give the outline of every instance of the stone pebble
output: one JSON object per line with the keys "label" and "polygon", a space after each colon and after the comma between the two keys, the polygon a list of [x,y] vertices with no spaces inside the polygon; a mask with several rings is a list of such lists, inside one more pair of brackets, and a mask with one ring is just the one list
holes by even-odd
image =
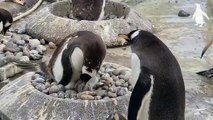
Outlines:
{"label": "stone pebble", "polygon": [[32,80],[31,82],[34,87],[40,91],[44,93],[58,98],[76,100],[80,99],[83,100],[97,100],[115,98],[121,96],[127,95],[127,94],[131,93],[132,89],[130,82],[129,84],[130,75],[131,75],[129,71],[122,69],[117,69],[116,66],[108,65],[109,64],[104,64],[101,68],[96,77],[100,80],[98,82],[93,89],[93,91],[84,91],[84,89],[85,83],[80,80],[76,83],[74,89],[69,88],[69,87],[58,84],[55,82],[47,81],[47,79],[42,75],[38,73],[32,76]]}
{"label": "stone pebble", "polygon": [[[11,54],[6,54],[9,52],[13,53],[13,56],[18,57],[16,58],[21,59],[22,56],[26,56],[31,59],[33,60],[37,60],[41,59],[43,55],[47,49],[46,47],[47,43],[44,39],[38,40],[40,39],[35,39],[30,36],[26,34],[20,34],[9,32],[7,32],[7,35],[3,36],[2,34],[0,37],[0,53],[3,53],[7,57],[11,56]],[[54,44],[53,42],[52,44]],[[54,48],[56,48],[55,46]]]}

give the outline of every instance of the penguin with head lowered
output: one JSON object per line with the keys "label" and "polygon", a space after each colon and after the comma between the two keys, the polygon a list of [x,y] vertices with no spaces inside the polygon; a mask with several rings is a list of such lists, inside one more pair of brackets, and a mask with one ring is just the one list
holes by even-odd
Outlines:
{"label": "penguin with head lowered", "polygon": [[67,86],[72,89],[74,88],[75,84],[79,79],[83,80],[86,84],[84,88],[84,90],[92,90],[93,87],[98,81],[96,77],[96,74],[100,68],[105,57],[106,51],[106,47],[102,39],[97,35],[92,32],[88,31],[79,31],[73,34],[72,34],[65,38],[57,48],[53,54],[51,58],[48,66],[48,70],[42,70],[44,71],[48,71],[51,76],[56,82],[65,86]]}
{"label": "penguin with head lowered", "polygon": [[93,20],[91,21],[97,20],[101,20],[104,16],[104,11],[106,0],[71,0],[72,2],[73,8],[73,12],[72,12],[74,17],[80,20]]}
{"label": "penguin with head lowered", "polygon": [[132,81],[134,88],[130,99],[128,111],[128,120],[184,120],[185,102],[185,90],[184,83],[180,67],[177,61],[174,56],[165,44],[161,40],[151,33],[147,31],[139,30],[135,30],[126,35],[118,35],[128,41],[131,45],[132,55]]}
{"label": "penguin with head lowered", "polygon": [[0,32],[4,35],[5,35],[7,31],[11,26],[13,21],[13,17],[12,17],[11,13],[4,9],[0,8]]}

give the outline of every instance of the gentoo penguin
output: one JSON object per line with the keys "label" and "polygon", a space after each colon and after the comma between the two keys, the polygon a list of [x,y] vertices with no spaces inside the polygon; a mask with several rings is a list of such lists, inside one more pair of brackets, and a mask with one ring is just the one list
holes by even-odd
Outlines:
{"label": "gentoo penguin", "polygon": [[84,88],[84,90],[92,90],[92,88],[96,83],[97,81],[96,74],[100,68],[101,65],[106,53],[106,47],[104,43],[100,37],[92,32],[88,31],[79,31],[75,33],[70,35],[64,39],[64,41],[58,46],[50,60],[48,67],[51,75],[55,80],[56,82],[65,86],[69,86],[70,88],[74,88],[75,82],[80,79],[86,82],[86,84]]}
{"label": "gentoo penguin", "polygon": [[72,0],[73,9],[73,13],[72,11],[74,17],[80,20],[92,20],[90,21],[100,20],[104,17],[104,13],[105,3],[106,0]]}
{"label": "gentoo penguin", "polygon": [[206,13],[202,11],[200,4],[196,3],[195,6],[196,4],[196,9],[194,13],[192,19],[193,17],[193,21],[194,19],[196,23],[195,25],[199,25],[199,27],[202,27],[205,23],[203,16],[205,16],[209,21],[209,18]]}
{"label": "gentoo penguin", "polygon": [[141,30],[135,30],[126,35],[118,35],[128,41],[131,45],[132,55],[132,74],[133,84],[134,88],[130,98],[129,106],[128,111],[128,120],[184,120],[185,102],[185,90],[184,83],[180,67],[177,61],[174,56],[165,44],[161,40],[151,33],[147,31]]}
{"label": "gentoo penguin", "polygon": [[5,2],[12,2],[17,3],[21,5],[25,5],[26,4],[26,0],[5,0]]}
{"label": "gentoo penguin", "polygon": [[11,13],[4,9],[0,8],[0,30],[3,35],[5,35],[8,29],[11,27],[13,20]]}

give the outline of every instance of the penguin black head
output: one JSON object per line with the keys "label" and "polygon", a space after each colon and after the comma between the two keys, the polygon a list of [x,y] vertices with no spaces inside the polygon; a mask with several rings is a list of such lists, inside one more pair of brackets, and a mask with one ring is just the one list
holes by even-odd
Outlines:
{"label": "penguin black head", "polygon": [[127,42],[131,44],[131,42],[132,44],[135,39],[136,38],[137,38],[140,33],[140,30],[136,29],[138,30],[134,30],[127,34],[119,34],[119,38],[120,37],[124,39],[126,40],[123,42]]}
{"label": "penguin black head", "polygon": [[0,7],[0,32],[4,35],[5,35],[7,31],[11,26],[13,21],[12,14],[11,16],[10,12],[6,11],[8,10],[2,9]]}

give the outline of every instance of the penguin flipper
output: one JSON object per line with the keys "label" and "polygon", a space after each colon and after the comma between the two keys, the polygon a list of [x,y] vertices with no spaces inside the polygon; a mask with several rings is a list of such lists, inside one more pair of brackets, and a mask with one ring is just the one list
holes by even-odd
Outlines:
{"label": "penguin flipper", "polygon": [[138,115],[139,116],[140,116],[138,112],[141,107],[143,107],[142,105],[142,101],[143,101],[146,94],[150,91],[151,87],[151,83],[152,79],[151,78],[151,74],[149,74],[150,70],[148,68],[144,67],[142,67],[141,70],[141,72],[135,86],[131,95],[129,104],[128,113],[128,118],[129,120],[132,119],[136,120]]}
{"label": "penguin flipper", "polygon": [[202,10],[202,15],[205,16],[209,21],[209,19],[208,15],[204,12]]}

